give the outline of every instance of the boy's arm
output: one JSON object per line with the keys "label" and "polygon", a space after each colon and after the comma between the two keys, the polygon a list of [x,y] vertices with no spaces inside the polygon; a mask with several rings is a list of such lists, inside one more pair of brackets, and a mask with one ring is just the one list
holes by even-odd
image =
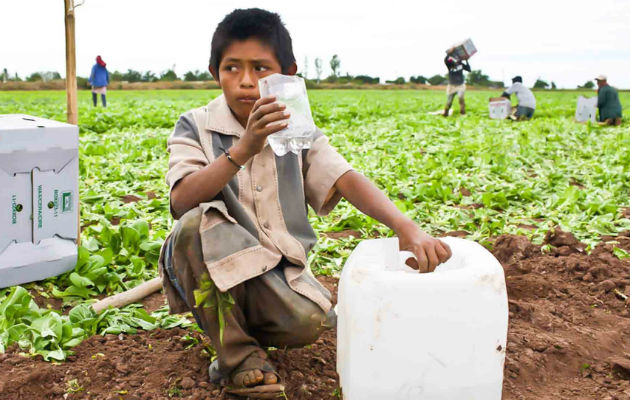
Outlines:
{"label": "boy's arm", "polygon": [[336,189],[352,204],[362,212],[390,227],[398,236],[400,249],[413,252],[417,259],[419,270],[423,272],[431,272],[441,263],[449,259],[451,255],[451,251],[448,245],[424,232],[410,219],[406,216],[370,181],[360,173],[353,171],[349,171],[340,177],[335,184]]}
{"label": "boy's arm", "polygon": [[[178,182],[171,191],[171,205],[175,218],[179,218],[191,209],[197,207],[200,203],[211,201],[228,183],[240,168],[229,160],[225,154],[217,158],[210,164],[198,170],[187,175]],[[270,122],[280,121],[289,118],[289,114],[282,111],[287,107],[275,102],[275,97],[260,98],[255,104],[250,115],[245,132],[237,144],[229,149],[230,154],[235,163],[242,166],[252,157],[262,151],[267,136],[285,128],[287,123],[282,123],[275,125],[267,126]]]}

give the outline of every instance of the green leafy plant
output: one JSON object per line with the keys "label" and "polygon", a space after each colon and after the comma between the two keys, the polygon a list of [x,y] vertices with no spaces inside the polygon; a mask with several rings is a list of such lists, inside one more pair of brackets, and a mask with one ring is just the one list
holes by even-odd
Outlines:
{"label": "green leafy plant", "polygon": [[216,286],[207,273],[204,273],[200,281],[199,288],[194,290],[195,307],[204,308],[216,309],[219,326],[220,342],[223,343],[223,335],[225,327],[225,315],[229,313],[232,307],[235,303],[233,298],[229,292],[221,292]]}

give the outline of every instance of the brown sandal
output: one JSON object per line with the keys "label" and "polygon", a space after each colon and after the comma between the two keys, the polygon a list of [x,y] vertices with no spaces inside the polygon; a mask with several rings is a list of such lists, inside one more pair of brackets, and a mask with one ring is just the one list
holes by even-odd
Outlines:
{"label": "brown sandal", "polygon": [[[271,364],[257,353],[253,353],[248,357],[230,374],[230,380],[232,384],[227,386],[226,391],[231,394],[254,399],[265,399],[286,398],[285,389],[284,385],[280,383],[271,384],[262,384],[249,387],[244,385],[241,379],[236,378],[239,375],[254,370],[259,370],[264,373],[273,373],[280,382],[280,377]],[[240,380],[242,382],[235,383]]]}

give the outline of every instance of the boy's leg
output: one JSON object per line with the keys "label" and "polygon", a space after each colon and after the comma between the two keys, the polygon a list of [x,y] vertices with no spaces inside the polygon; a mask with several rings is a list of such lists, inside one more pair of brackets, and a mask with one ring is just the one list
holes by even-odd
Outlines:
{"label": "boy's leg", "polygon": [[460,113],[461,115],[465,115],[466,112],[465,107],[465,98],[464,100],[465,91],[461,90],[458,94],[460,109]]}
{"label": "boy's leg", "polygon": [[[230,313],[226,313],[223,338],[221,342],[216,308],[203,308],[195,309],[205,333],[209,336],[218,356],[220,370],[226,374],[238,366],[253,353],[259,353],[261,357],[266,357],[257,341],[247,333],[247,324],[242,310],[245,298],[245,284],[240,284],[229,291],[235,301]],[[170,238],[173,247],[172,264],[174,273],[186,296],[186,302],[191,306],[195,306],[194,290],[199,288],[202,275],[208,274],[203,258],[199,228],[201,220],[201,210],[197,208],[190,211],[181,218],[174,230]]]}
{"label": "boy's leg", "polygon": [[105,94],[101,94],[101,98],[103,107],[106,107],[106,96]]}
{"label": "boy's leg", "polygon": [[98,106],[97,105],[97,94],[94,92],[92,92],[92,99],[94,107]]}
{"label": "boy's leg", "polygon": [[[334,311],[324,312],[316,303],[296,292],[288,285],[284,272],[285,266],[293,266],[288,260],[283,259],[280,264],[270,271],[246,282],[246,301],[245,314],[249,329],[249,333],[265,346],[284,347],[301,347],[315,342],[324,331],[335,326],[336,320]],[[308,279],[315,279],[308,275]]]}

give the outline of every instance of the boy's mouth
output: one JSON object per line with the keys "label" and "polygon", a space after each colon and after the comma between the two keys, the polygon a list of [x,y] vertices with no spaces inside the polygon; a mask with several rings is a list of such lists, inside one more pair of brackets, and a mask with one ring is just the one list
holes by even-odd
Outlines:
{"label": "boy's mouth", "polygon": [[242,96],[244,97],[239,97],[236,99],[240,102],[247,104],[254,104],[258,99],[257,97],[249,96]]}

